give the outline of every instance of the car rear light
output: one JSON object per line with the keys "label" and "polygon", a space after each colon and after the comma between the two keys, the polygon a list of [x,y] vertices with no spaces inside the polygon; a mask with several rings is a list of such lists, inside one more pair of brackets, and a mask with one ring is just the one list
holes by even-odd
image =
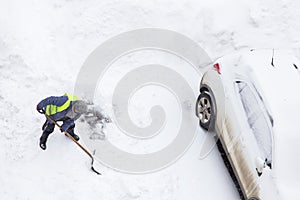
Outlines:
{"label": "car rear light", "polygon": [[219,63],[217,63],[213,65],[216,70],[219,74],[221,74],[220,67]]}

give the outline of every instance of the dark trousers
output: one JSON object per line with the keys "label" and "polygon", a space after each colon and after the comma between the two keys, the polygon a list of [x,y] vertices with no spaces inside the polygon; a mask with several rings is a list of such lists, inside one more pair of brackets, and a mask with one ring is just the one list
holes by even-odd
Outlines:
{"label": "dark trousers", "polygon": [[[47,120],[46,121],[43,125],[42,128],[43,132],[41,137],[40,138],[40,143],[46,144],[48,138],[50,134],[54,131],[55,126],[56,125],[52,123]],[[74,125],[70,127],[67,131],[72,137],[74,136],[74,132],[75,124]]]}

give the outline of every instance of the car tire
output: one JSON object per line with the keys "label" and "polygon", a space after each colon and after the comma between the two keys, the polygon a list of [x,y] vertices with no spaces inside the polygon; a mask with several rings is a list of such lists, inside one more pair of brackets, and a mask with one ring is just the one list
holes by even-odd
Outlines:
{"label": "car tire", "polygon": [[199,119],[199,123],[201,127],[207,130],[211,127],[213,127],[214,119],[215,118],[214,107],[212,100],[212,99],[209,93],[205,91],[200,94],[197,100],[196,107],[196,114]]}

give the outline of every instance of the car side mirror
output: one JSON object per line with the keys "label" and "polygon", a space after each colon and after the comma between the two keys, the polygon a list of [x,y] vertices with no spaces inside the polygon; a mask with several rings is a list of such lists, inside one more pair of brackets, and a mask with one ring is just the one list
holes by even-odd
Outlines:
{"label": "car side mirror", "polygon": [[263,172],[263,170],[266,166],[266,164],[265,160],[264,160],[259,157],[257,157],[255,161],[256,170],[258,174],[258,176],[261,176]]}

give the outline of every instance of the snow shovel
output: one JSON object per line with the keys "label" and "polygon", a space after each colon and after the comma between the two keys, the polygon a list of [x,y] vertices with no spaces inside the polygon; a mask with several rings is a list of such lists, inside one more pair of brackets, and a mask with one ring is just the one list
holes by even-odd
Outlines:
{"label": "snow shovel", "polygon": [[[66,131],[65,132],[65,133],[67,136],[68,137],[82,149],[92,160],[91,165],[91,170],[97,174],[97,175],[101,175],[101,173],[95,170],[93,166],[94,160],[94,158],[91,153],[87,150],[79,143]],[[57,126],[61,129],[61,126],[50,116],[46,114],[44,115]]]}

